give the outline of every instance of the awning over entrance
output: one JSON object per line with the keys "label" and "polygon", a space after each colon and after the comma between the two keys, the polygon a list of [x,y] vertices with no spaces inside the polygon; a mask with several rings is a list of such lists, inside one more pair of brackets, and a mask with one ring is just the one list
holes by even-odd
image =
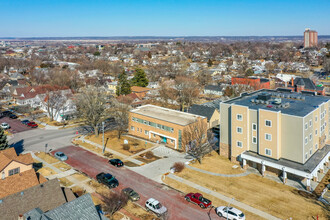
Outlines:
{"label": "awning over entrance", "polygon": [[241,154],[241,158],[250,161],[265,165],[266,166],[281,170],[285,169],[286,172],[294,174],[302,177],[311,179],[316,175],[318,170],[323,168],[323,164],[329,160],[330,152],[330,145],[326,145],[315,153],[310,158],[305,164],[301,164],[296,162],[290,161],[282,158],[278,160],[259,155],[258,153],[248,151]]}

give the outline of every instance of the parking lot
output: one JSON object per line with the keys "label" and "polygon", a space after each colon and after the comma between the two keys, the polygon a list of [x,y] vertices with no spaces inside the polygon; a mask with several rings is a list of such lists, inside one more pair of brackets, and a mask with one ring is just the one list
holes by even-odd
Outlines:
{"label": "parking lot", "polygon": [[5,117],[0,119],[0,124],[4,122],[9,124],[10,125],[10,129],[8,129],[9,132],[13,134],[29,130],[33,129],[21,123],[22,122],[18,119],[10,119],[9,117]]}

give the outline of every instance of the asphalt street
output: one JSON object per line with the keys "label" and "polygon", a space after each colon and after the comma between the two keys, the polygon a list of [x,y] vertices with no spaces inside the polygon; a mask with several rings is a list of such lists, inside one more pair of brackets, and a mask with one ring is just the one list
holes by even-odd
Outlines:
{"label": "asphalt street", "polygon": [[107,159],[97,156],[97,155],[78,147],[74,146],[69,146],[58,150],[64,152],[68,157],[67,163],[76,169],[87,174],[89,176],[93,178],[100,172],[108,172],[114,175],[119,180],[119,187],[115,190],[120,190],[126,187],[130,187],[134,189],[139,193],[141,198],[138,202],[142,207],[148,198],[154,198],[160,201],[164,206],[168,208],[170,219],[180,220],[187,219],[194,219],[195,220],[222,219],[216,215],[214,209],[202,209],[198,206],[184,200],[184,195],[181,193],[166,186],[156,182],[133,171],[124,167],[118,168],[109,164]]}

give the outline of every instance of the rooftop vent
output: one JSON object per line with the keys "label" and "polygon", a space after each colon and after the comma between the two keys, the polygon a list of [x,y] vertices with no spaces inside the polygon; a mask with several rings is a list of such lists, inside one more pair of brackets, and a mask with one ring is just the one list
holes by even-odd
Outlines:
{"label": "rooftop vent", "polygon": [[283,105],[284,108],[288,108],[290,105],[290,103],[286,103]]}
{"label": "rooftop vent", "polygon": [[258,95],[258,99],[264,101],[270,100],[271,98],[271,94],[267,93],[262,93]]}
{"label": "rooftop vent", "polygon": [[251,99],[251,102],[254,103],[255,103],[256,100],[255,99]]}

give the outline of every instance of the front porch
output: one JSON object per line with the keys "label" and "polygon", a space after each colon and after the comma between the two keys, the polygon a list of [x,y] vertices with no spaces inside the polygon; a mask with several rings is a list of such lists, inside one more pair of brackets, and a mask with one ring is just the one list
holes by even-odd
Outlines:
{"label": "front porch", "polygon": [[288,179],[292,179],[298,182],[304,186],[306,190],[311,191],[315,189],[317,185],[324,175],[329,169],[330,145],[326,145],[321,149],[316,152],[305,164],[300,164],[296,162],[290,161],[282,158],[277,160],[256,154],[258,153],[248,151],[241,154],[240,157],[242,164],[243,168],[247,168],[248,165],[258,169],[262,176],[265,176],[266,172],[276,173],[285,185],[287,183]]}

